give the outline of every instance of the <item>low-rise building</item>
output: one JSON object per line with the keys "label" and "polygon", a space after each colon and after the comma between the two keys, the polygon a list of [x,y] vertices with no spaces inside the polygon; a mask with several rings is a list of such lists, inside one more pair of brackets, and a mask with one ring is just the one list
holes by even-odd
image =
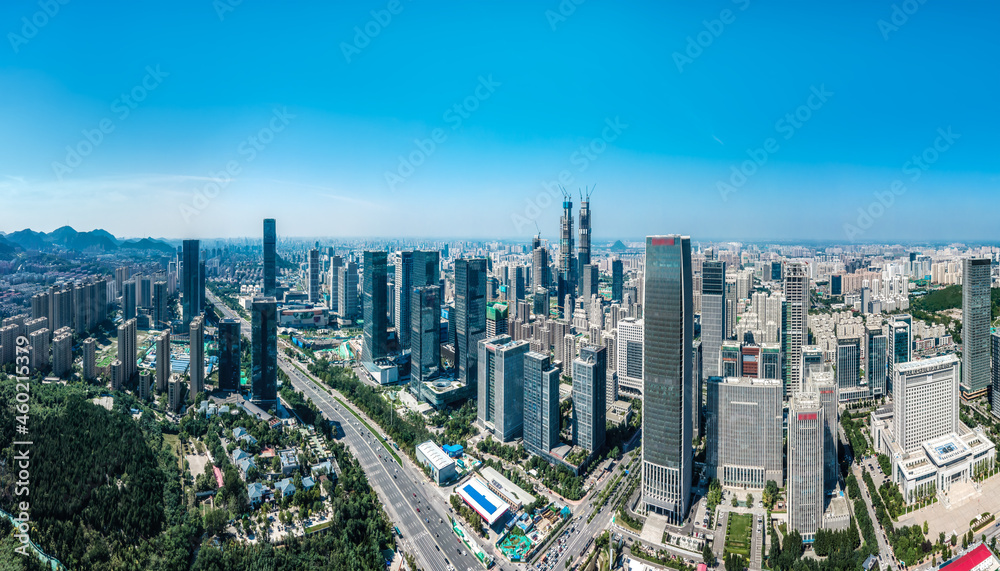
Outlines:
{"label": "low-rise building", "polygon": [[426,441],[416,448],[417,461],[421,464],[429,467],[431,472],[432,477],[438,485],[451,481],[457,477],[456,465],[455,460],[450,457],[439,447],[432,441]]}

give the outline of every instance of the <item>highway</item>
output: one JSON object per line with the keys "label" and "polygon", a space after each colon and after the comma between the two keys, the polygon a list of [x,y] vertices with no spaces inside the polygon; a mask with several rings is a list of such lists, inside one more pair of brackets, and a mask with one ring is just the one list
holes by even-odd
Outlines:
{"label": "highway", "polygon": [[[343,441],[361,464],[371,485],[378,495],[392,521],[403,533],[402,543],[416,559],[419,566],[426,570],[463,569],[479,565],[455,536],[447,519],[446,508],[428,501],[428,497],[435,492],[425,489],[430,485],[423,473],[412,466],[399,466],[380,443],[347,411],[333,399],[330,393],[316,385],[314,380],[307,377],[279,350],[279,367],[288,375],[293,387],[315,403],[325,417],[339,423],[344,433]],[[206,291],[207,296],[225,318],[240,318],[211,292]],[[241,330],[246,339],[250,336],[251,324],[242,319]],[[410,464],[403,453],[399,453],[405,464]],[[337,394],[345,402],[349,402],[341,395]],[[366,419],[373,427],[378,426]]]}

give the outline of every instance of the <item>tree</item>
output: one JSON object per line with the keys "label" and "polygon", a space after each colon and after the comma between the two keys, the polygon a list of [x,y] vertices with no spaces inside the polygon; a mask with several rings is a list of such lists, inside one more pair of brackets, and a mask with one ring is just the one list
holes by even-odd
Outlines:
{"label": "tree", "polygon": [[703,549],[703,559],[704,563],[710,567],[715,566],[715,557],[713,552],[707,542],[706,542]]}
{"label": "tree", "polygon": [[739,503],[738,499],[734,493],[731,502],[732,507],[738,507]]}
{"label": "tree", "polygon": [[927,521],[926,520],[923,522],[923,526],[922,530],[925,535],[929,532],[929,526]]}
{"label": "tree", "polygon": [[754,497],[752,493],[748,493],[746,499],[747,505],[748,507],[752,507],[754,503]]}
{"label": "tree", "polygon": [[763,493],[763,502],[769,509],[772,508],[778,496],[778,488],[776,482],[773,480],[767,480]]}
{"label": "tree", "polygon": [[957,535],[953,533],[952,537],[951,535],[950,543],[952,547],[956,546],[957,542]]}

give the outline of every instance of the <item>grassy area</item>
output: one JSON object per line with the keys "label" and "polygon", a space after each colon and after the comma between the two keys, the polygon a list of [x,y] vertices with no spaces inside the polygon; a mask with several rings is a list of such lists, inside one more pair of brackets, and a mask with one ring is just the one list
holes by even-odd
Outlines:
{"label": "grassy area", "polygon": [[751,529],[753,522],[753,516],[750,514],[738,514],[730,513],[725,546],[725,551],[749,557],[751,544]]}
{"label": "grassy area", "polygon": [[181,452],[181,445],[179,441],[179,435],[167,434],[163,434],[163,439],[170,447],[173,453],[178,459],[178,465],[183,471],[183,456]]}
{"label": "grassy area", "polygon": [[382,437],[378,431],[373,430],[371,426],[367,422],[342,400],[338,397],[334,396],[335,400],[342,406],[353,414],[375,437],[400,465],[402,465],[401,459],[386,441]]}
{"label": "grassy area", "polygon": [[329,527],[333,525],[333,520],[320,524],[316,525],[306,528],[305,533],[308,534],[320,531]]}

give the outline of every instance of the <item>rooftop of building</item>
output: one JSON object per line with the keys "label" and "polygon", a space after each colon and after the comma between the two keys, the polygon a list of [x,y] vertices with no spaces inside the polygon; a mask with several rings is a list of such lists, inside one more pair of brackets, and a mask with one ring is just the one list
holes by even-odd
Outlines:
{"label": "rooftop of building", "polygon": [[927,368],[933,368],[958,365],[959,360],[956,354],[948,354],[899,364],[896,365],[894,371],[902,373],[913,372]]}
{"label": "rooftop of building", "polygon": [[435,468],[439,471],[455,465],[455,461],[450,457],[438,446],[432,441],[429,440],[417,446],[417,450],[421,452]]}

